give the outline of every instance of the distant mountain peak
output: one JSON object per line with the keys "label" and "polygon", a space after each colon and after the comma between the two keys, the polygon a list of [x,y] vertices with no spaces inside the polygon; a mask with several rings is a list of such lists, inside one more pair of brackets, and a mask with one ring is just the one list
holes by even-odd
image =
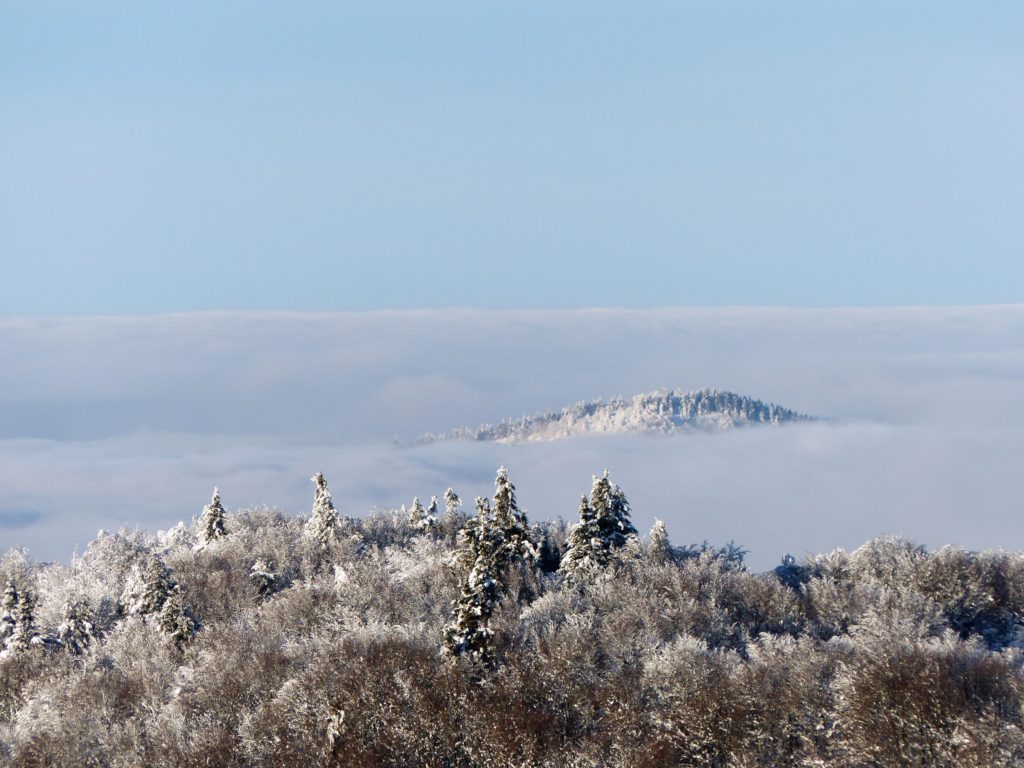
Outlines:
{"label": "distant mountain peak", "polygon": [[583,401],[562,409],[519,419],[507,419],[495,425],[487,424],[474,428],[461,428],[439,435],[423,435],[421,443],[458,440],[499,442],[546,441],[591,434],[666,434],[690,431],[720,431],[737,427],[780,424],[814,420],[814,418],[780,406],[730,392],[707,389],[693,391],[663,389],[627,398],[617,397],[610,400]]}

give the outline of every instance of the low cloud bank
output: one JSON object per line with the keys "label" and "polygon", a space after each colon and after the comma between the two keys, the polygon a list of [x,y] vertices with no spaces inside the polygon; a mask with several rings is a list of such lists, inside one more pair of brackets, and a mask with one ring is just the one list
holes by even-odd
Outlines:
{"label": "low cloud bank", "polygon": [[[298,512],[309,508],[311,472],[323,469],[344,512],[357,515],[375,506],[395,506],[454,486],[466,500],[489,491],[495,467],[507,464],[532,517],[572,516],[592,474],[608,467],[632,499],[639,528],[659,516],[677,542],[735,539],[751,549],[754,567],[769,567],[780,555],[854,546],[872,536],[892,530],[934,547],[948,541],[970,547],[1024,548],[1016,475],[1024,459],[1024,307],[845,310],[743,309],[545,312],[426,311],[323,314],[209,313],[148,317],[0,321],[0,355],[9,363],[0,393],[0,547],[27,545],[38,559],[64,558],[102,527],[167,527],[198,512],[216,484],[230,507],[267,504]],[[832,423],[669,438],[595,438],[531,445],[459,444],[398,448],[385,441],[554,408],[582,399],[635,394],[665,386],[726,388],[836,420]]]}

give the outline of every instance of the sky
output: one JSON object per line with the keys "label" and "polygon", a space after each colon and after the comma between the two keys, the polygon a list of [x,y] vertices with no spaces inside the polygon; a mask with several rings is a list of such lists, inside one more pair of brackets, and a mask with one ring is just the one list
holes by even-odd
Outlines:
{"label": "sky", "polygon": [[[467,1],[267,2],[0,2],[0,549],[23,544],[39,559],[64,559],[105,527],[163,528],[193,518],[217,484],[231,510],[265,504],[300,514],[309,508],[312,472],[324,470],[345,514],[398,506],[455,487],[465,499],[489,493],[496,466],[506,464],[532,517],[571,516],[593,473],[608,468],[633,501],[639,528],[663,517],[677,543],[734,539],[749,547],[756,567],[894,532],[925,543],[1024,549],[1015,481],[1024,457],[1024,281],[1023,4],[861,0],[749,2]],[[392,440],[664,387],[728,389],[826,418],[816,425],[659,440],[612,438],[526,446],[398,446]]]}
{"label": "sky", "polygon": [[0,3],[0,316],[145,314],[202,310],[354,310],[462,307],[506,309],[750,305],[839,306],[986,304],[1024,302],[1024,152],[1021,141],[1024,6],[1016,2],[772,2],[477,2],[294,2],[33,2]]}

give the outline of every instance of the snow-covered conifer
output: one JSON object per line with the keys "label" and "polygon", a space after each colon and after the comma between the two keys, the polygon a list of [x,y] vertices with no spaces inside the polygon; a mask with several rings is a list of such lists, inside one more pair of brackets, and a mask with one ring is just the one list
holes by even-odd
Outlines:
{"label": "snow-covered conifer", "polygon": [[86,599],[81,597],[68,600],[63,605],[61,610],[62,620],[56,631],[57,639],[65,650],[72,655],[79,655],[85,652],[91,644],[95,631],[93,614]]}
{"label": "snow-covered conifer", "polygon": [[413,499],[413,504],[409,512],[408,518],[410,526],[415,530],[420,531],[426,531],[432,529],[437,523],[436,510],[437,512],[437,500],[434,496],[429,510],[425,510],[418,497]]}
{"label": "snow-covered conifer", "polygon": [[261,596],[266,597],[277,591],[279,587],[279,575],[273,571],[271,564],[264,560],[258,558],[251,567],[250,578]]}
{"label": "snow-covered conifer", "polygon": [[519,510],[515,494],[515,487],[509,480],[506,468],[502,465],[496,474],[493,510],[495,535],[498,539],[498,548],[496,554],[496,560],[499,570],[518,560],[533,562],[537,556],[537,549],[531,538],[529,526],[525,514]]}
{"label": "snow-covered conifer", "polygon": [[607,469],[601,477],[595,476],[589,503],[584,497],[580,509],[580,521],[570,532],[568,548],[562,562],[562,570],[567,576],[583,580],[596,569],[602,569],[619,560],[623,549],[628,545],[635,547],[638,540],[636,530],[631,521],[629,505],[624,493],[610,482]]}
{"label": "snow-covered conifer", "polygon": [[221,504],[219,489],[215,487],[210,503],[204,507],[200,520],[200,529],[204,542],[209,543],[227,535],[225,524],[225,511]]}
{"label": "snow-covered conifer", "polygon": [[661,519],[656,519],[649,534],[648,552],[651,559],[657,562],[668,562],[672,557],[672,550],[665,523]]}
{"label": "snow-covered conifer", "polygon": [[560,571],[570,578],[583,580],[600,566],[597,551],[600,547],[598,527],[586,495],[580,497],[579,522],[570,529],[566,550],[561,560]]}
{"label": "snow-covered conifer", "polygon": [[333,504],[332,497],[322,472],[317,472],[311,479],[316,485],[313,507],[311,515],[306,525],[306,531],[309,536],[318,542],[325,548],[334,536],[338,520],[338,516]]}
{"label": "snow-covered conifer", "polygon": [[538,553],[536,560],[537,564],[544,573],[552,573],[558,571],[561,560],[561,550],[553,538],[550,523],[545,526],[534,525],[532,529],[532,537],[535,542],[540,542],[537,546]]}
{"label": "snow-covered conifer", "polygon": [[122,612],[128,615],[137,615],[144,616],[159,613],[171,590],[175,584],[168,569],[156,555],[150,555],[141,569],[137,566],[129,576],[128,581],[121,597],[120,604]]}
{"label": "snow-covered conifer", "polygon": [[11,579],[5,589],[2,598],[0,598],[0,649],[3,648],[7,640],[14,632],[15,627],[17,623],[17,613],[19,598],[15,582]]}
{"label": "snow-covered conifer", "polygon": [[425,510],[418,497],[414,497],[411,509],[409,510],[408,519],[410,526],[417,530],[421,528],[426,516]]}
{"label": "snow-covered conifer", "polygon": [[465,578],[475,563],[481,539],[485,535],[489,537],[493,537],[493,527],[491,523],[491,509],[489,499],[482,497],[477,497],[475,501],[476,514],[464,523],[457,534],[456,547],[451,559],[451,563],[456,574],[461,578]]}
{"label": "snow-covered conifer", "polygon": [[199,625],[190,606],[186,604],[179,585],[175,584],[167,596],[159,613],[159,627],[174,643],[179,648],[189,641],[198,629]]}
{"label": "snow-covered conifer", "polygon": [[478,499],[478,514],[473,525],[462,538],[466,556],[473,556],[473,562],[466,577],[449,622],[443,629],[443,651],[450,656],[468,655],[474,662],[486,664],[491,662],[490,643],[492,632],[489,627],[490,618],[500,599],[501,590],[498,578],[498,566],[496,560],[496,538],[486,499]]}
{"label": "snow-covered conifer", "polygon": [[462,501],[450,486],[444,494],[445,512],[441,527],[446,539],[453,545],[457,545],[457,539],[459,531],[467,521],[468,516],[460,510]]}
{"label": "snow-covered conifer", "polygon": [[445,492],[444,498],[446,509],[446,516],[450,519],[455,517],[462,503],[460,498],[450,486]]}
{"label": "snow-covered conifer", "polygon": [[11,652],[20,652],[28,649],[38,634],[35,625],[35,610],[36,600],[34,594],[27,590],[23,590],[18,596],[15,611],[15,622],[11,633],[6,640],[6,649]]}

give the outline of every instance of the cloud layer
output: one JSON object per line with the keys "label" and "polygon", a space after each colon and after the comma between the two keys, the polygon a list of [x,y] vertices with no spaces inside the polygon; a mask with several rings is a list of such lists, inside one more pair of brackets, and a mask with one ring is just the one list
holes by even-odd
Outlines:
{"label": "cloud layer", "polygon": [[[38,558],[63,558],[105,526],[165,527],[197,513],[216,483],[230,507],[264,503],[302,512],[311,498],[310,473],[323,468],[344,511],[355,515],[375,505],[393,506],[455,486],[464,498],[487,492],[497,464],[507,464],[533,517],[571,516],[591,474],[607,466],[630,495],[639,526],[662,516],[676,541],[736,539],[750,548],[755,566],[766,567],[781,554],[856,545],[869,536],[893,530],[924,542],[1024,548],[1024,526],[1016,522],[1015,474],[1024,459],[1024,307],[796,311],[766,308],[486,312],[473,310],[311,314],[279,313],[207,313],[161,316],[0,321],[0,359],[9,361],[0,390],[0,547],[27,545]],[[632,394],[664,387],[723,387],[835,420],[830,424],[661,439],[591,439],[530,446],[451,445],[397,448],[386,441],[555,408],[583,399]]]}

